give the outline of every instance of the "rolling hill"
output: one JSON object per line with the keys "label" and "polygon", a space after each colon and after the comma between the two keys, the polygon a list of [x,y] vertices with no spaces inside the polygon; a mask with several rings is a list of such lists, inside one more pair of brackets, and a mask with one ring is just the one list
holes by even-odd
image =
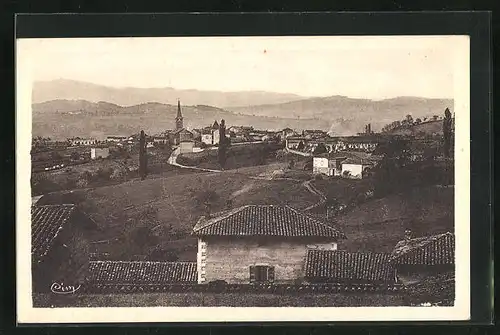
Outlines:
{"label": "rolling hill", "polygon": [[379,131],[384,125],[396,120],[403,119],[405,115],[410,114],[415,118],[428,117],[434,115],[442,115],[447,107],[453,109],[453,100],[447,99],[431,99],[415,97],[403,97],[381,100],[358,99],[341,96],[330,96],[332,97],[312,98],[276,104],[257,105],[237,107],[227,107],[226,109],[233,112],[249,115],[285,117],[326,120],[331,122],[331,131],[340,135],[349,135],[363,130],[363,126],[367,123],[372,123],[372,130]]}
{"label": "rolling hill", "polygon": [[[32,123],[33,121],[32,135],[47,137],[60,140],[75,136],[92,136],[98,139],[102,139],[109,135],[125,135],[137,133],[142,129],[151,134],[174,128],[177,106],[158,103],[147,103],[125,107],[107,102],[91,102],[84,100],[54,100],[32,105]],[[196,105],[192,106],[183,106],[182,111],[184,118],[184,127],[193,128],[203,127],[212,124],[214,120],[225,119],[227,126],[236,125],[250,125],[258,129],[282,129],[286,127],[302,129],[309,128],[328,130],[331,122],[317,119],[297,119],[247,115],[234,113],[215,107],[203,105]]]}
{"label": "rolling hill", "polygon": [[259,104],[269,104],[286,102],[296,100],[304,99],[304,97],[293,94],[287,94],[261,91],[233,92],[206,91],[174,89],[170,87],[158,88],[137,88],[129,87],[119,88],[93,84],[86,82],[63,79],[48,81],[39,81],[34,83],[32,93],[32,103],[37,103],[59,99],[68,100],[86,100],[92,102],[105,101],[122,106],[132,106],[150,102],[167,103],[174,104],[178,98],[185,104],[190,105],[196,105],[200,104],[220,107],[225,106],[235,106]]}

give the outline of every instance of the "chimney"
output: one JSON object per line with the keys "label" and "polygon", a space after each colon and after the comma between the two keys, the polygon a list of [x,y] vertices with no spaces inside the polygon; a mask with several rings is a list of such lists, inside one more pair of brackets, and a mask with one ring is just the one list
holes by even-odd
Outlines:
{"label": "chimney", "polygon": [[409,240],[413,238],[413,235],[411,230],[410,229],[406,229],[405,232],[405,240]]}

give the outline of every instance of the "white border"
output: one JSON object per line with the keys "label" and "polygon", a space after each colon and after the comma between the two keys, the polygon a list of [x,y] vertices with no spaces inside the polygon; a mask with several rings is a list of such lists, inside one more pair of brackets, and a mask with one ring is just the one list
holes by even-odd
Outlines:
{"label": "white border", "polygon": [[[470,64],[469,51],[470,45],[468,36],[434,36],[436,37],[454,39],[457,47],[449,52],[450,61],[454,63],[454,104],[456,134],[455,139],[455,223],[456,245],[456,301],[454,307],[308,307],[304,308],[288,307],[284,308],[216,307],[162,307],[98,308],[33,308],[31,294],[31,269],[30,180],[31,162],[30,158],[31,136],[31,62],[36,59],[36,54],[27,55],[22,53],[21,40],[16,41],[17,102],[16,107],[16,202],[17,310],[17,319],[19,323],[71,323],[132,322],[229,322],[278,321],[405,321],[468,320],[470,316],[470,279],[469,275],[470,261],[469,246],[470,218],[470,160],[470,131],[470,81],[469,74]],[[266,37],[265,40],[275,39],[294,38],[298,41],[310,38],[337,39],[346,37]],[[428,36],[407,36],[407,38],[428,38]],[[258,39],[258,37],[236,37],[241,38]],[[367,39],[369,37],[348,37]],[[379,36],[374,38],[392,38]],[[215,38],[232,38],[230,37],[211,37]]]}

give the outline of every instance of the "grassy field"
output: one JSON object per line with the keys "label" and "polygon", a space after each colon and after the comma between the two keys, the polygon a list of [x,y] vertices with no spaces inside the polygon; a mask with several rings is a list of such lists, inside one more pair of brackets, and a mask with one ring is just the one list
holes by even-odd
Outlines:
{"label": "grassy field", "polygon": [[436,234],[454,230],[454,187],[446,187],[430,186],[411,189],[403,193],[395,194],[379,199],[370,200],[344,214],[334,218],[335,224],[347,235],[348,239],[341,242],[339,248],[351,251],[391,252],[398,241],[403,240],[405,229],[410,229],[415,237]]}
{"label": "grassy field", "polygon": [[[98,251],[116,253],[123,258],[131,257],[135,254],[149,254],[154,249],[173,250],[178,253],[180,260],[195,260],[196,250],[196,240],[189,238],[193,226],[205,212],[203,203],[208,195],[214,212],[226,209],[228,199],[232,201],[232,208],[248,204],[288,204],[300,209],[311,205],[319,200],[303,187],[301,182],[290,180],[251,180],[248,175],[258,175],[277,168],[275,165],[228,171],[221,173],[187,173],[168,176],[154,176],[143,181],[136,179],[116,185],[50,194],[43,197],[39,203],[77,203],[90,216],[95,220],[101,229],[96,236],[99,240],[109,240],[113,242],[102,247],[111,249]],[[147,242],[141,247],[134,239],[134,231],[139,227],[146,227],[153,235],[147,237]]]}
{"label": "grassy field", "polygon": [[293,295],[289,294],[253,293],[169,293],[119,294],[86,294],[66,296],[50,294],[40,294],[34,295],[33,300],[34,307],[145,307],[166,306],[191,307],[214,306],[241,307],[352,307],[375,306],[401,306],[408,305],[405,295],[398,293],[352,293],[320,294],[299,294]]}

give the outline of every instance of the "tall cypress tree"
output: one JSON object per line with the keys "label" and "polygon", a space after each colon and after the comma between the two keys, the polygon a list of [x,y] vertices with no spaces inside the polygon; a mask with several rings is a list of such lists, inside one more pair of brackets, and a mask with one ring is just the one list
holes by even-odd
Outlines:
{"label": "tall cypress tree", "polygon": [[140,134],[139,151],[139,173],[141,180],[145,179],[147,175],[147,155],[146,144],[147,146],[145,133],[142,129]]}
{"label": "tall cypress tree", "polygon": [[226,120],[222,119],[219,125],[219,140],[218,155],[219,163],[222,169],[224,169],[226,163],[227,155],[227,149],[228,145],[227,140],[225,134],[225,121]]}
{"label": "tall cypress tree", "polygon": [[445,157],[449,157],[450,155],[451,144],[452,122],[451,113],[450,111],[447,107],[445,111],[445,116],[443,120],[443,135],[444,139],[443,148],[443,152]]}

